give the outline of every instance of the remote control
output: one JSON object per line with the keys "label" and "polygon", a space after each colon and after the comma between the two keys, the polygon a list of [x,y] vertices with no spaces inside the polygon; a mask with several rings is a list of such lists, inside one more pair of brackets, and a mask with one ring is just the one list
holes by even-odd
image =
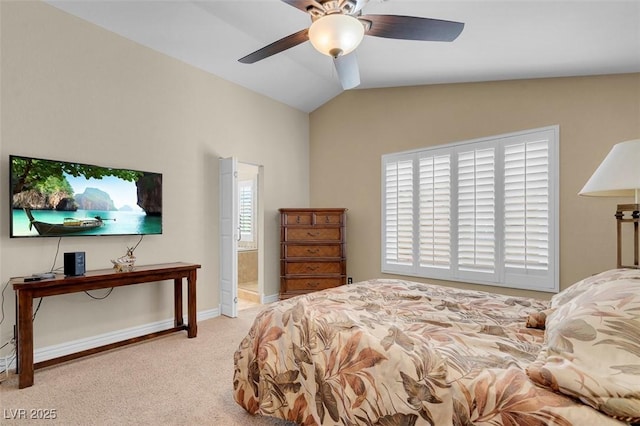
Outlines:
{"label": "remote control", "polygon": [[41,273],[36,275],[42,279],[51,279],[56,277],[54,273]]}

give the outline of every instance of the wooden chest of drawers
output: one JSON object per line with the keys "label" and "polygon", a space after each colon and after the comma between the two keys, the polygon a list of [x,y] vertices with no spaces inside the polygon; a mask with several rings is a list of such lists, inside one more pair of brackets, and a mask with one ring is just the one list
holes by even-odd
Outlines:
{"label": "wooden chest of drawers", "polygon": [[308,208],[296,209],[280,209],[281,221],[281,275],[280,298],[284,299],[298,295],[346,284],[346,209],[341,208],[312,209]]}

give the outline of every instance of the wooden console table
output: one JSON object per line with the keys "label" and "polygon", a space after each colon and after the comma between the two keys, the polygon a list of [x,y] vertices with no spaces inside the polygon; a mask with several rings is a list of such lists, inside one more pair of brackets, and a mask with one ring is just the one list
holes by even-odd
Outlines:
{"label": "wooden console table", "polygon": [[[40,281],[24,282],[24,277],[10,279],[16,293],[17,317],[17,370],[19,377],[19,388],[31,387],[34,382],[34,370],[63,362],[178,331],[186,330],[189,339],[197,336],[196,305],[196,271],[201,265],[180,262],[142,266],[136,266],[133,272],[116,272],[112,269],[88,271],[84,276],[68,277],[63,276]],[[175,318],[174,327],[164,330],[136,337],[36,363],[33,362],[33,299],[37,298],[93,290],[162,281],[174,279],[174,310]],[[183,278],[187,279],[188,300],[187,304],[188,316],[188,324],[184,324],[183,313],[182,283]]]}

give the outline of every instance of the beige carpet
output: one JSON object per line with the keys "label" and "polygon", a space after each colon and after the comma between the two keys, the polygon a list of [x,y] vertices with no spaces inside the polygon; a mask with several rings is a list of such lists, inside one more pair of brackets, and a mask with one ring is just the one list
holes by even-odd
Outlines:
{"label": "beige carpet", "polygon": [[[188,340],[185,332],[178,333],[36,371],[34,386],[19,391],[15,374],[0,385],[1,424],[122,425],[248,425],[282,426],[290,424],[273,418],[249,415],[234,402],[232,393],[233,353],[248,330],[259,307],[241,311],[238,318],[219,317],[198,323],[198,338]],[[9,419],[19,409],[29,409],[55,410],[55,421]]]}

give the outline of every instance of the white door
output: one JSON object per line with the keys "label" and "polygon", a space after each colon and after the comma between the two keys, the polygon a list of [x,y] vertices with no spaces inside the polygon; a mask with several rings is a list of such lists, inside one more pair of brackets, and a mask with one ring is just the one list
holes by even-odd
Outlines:
{"label": "white door", "polygon": [[238,276],[237,267],[238,202],[237,185],[237,160],[233,157],[228,158],[220,158],[219,163],[220,172],[219,181],[220,229],[219,268],[221,295],[221,314],[230,317],[237,317]]}

